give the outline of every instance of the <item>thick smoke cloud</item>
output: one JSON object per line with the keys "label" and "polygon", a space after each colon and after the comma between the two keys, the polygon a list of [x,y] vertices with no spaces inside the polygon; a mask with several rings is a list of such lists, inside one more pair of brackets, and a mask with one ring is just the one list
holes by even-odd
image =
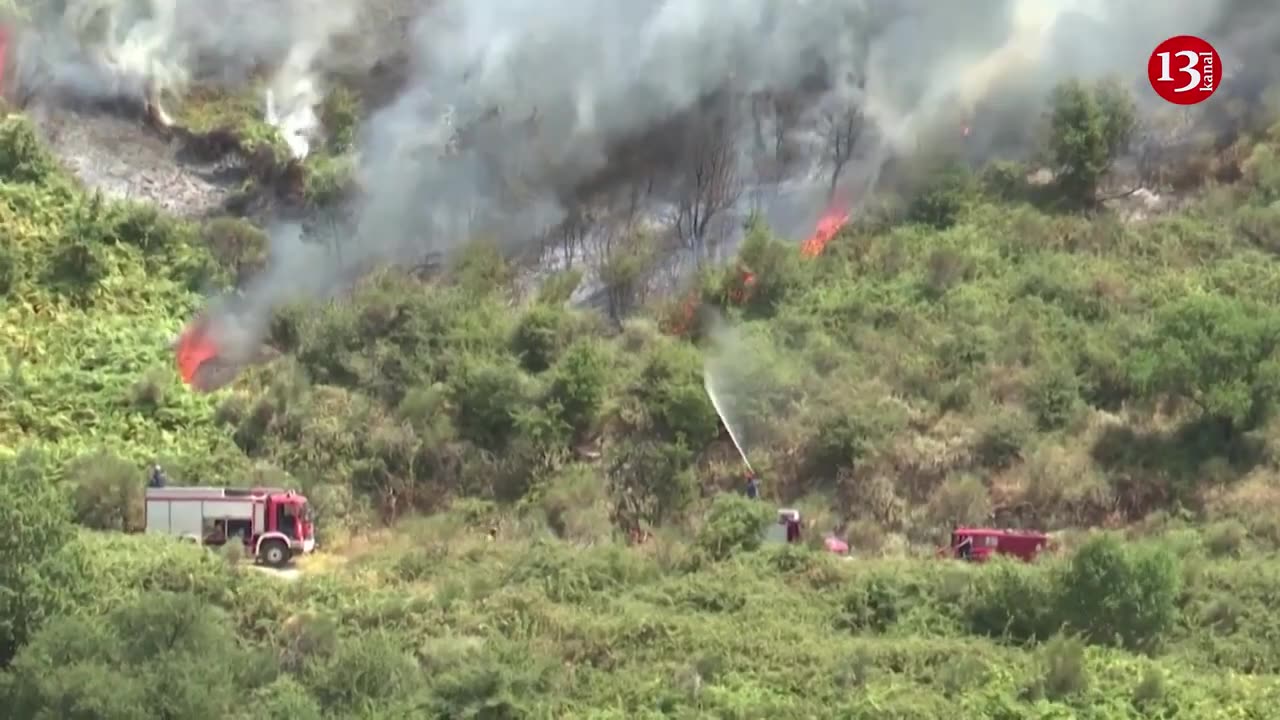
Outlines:
{"label": "thick smoke cloud", "polygon": [[[666,128],[676,133],[715,114],[736,119],[735,152],[749,175],[751,97],[789,92],[800,105],[792,131],[811,162],[797,172],[818,171],[825,154],[820,118],[854,106],[865,124],[846,177],[863,196],[872,189],[887,158],[915,152],[972,124],[967,153],[981,156],[1025,143],[1052,83],[1070,76],[1120,75],[1148,103],[1155,97],[1145,85],[1145,58],[1160,40],[1177,33],[1205,34],[1232,64],[1275,70],[1276,11],[1265,3],[1246,0],[1144,2],[1140,0],[976,0],[964,3],[907,0],[438,0],[416,4],[408,0],[412,54],[402,90],[365,123],[359,145],[358,178],[361,191],[350,222],[310,243],[295,226],[276,230],[272,265],[236,301],[238,329],[246,344],[258,336],[272,306],[289,299],[323,297],[372,264],[410,263],[483,235],[510,244],[527,243],[561,220],[588,189],[604,184],[647,183],[653,204],[670,203],[689,145],[659,148]],[[28,67],[46,84],[105,95],[144,92],[148,84],[174,90],[210,78],[237,83],[257,64],[288,68],[277,102],[314,80],[302,81],[343,30],[353,35],[357,16],[387,12],[394,0],[208,0],[199,3],[153,0],[145,20],[124,0],[77,0],[42,24],[42,34],[24,45]],[[107,32],[94,29],[103,9],[115,25]]]}
{"label": "thick smoke cloud", "polygon": [[[1068,77],[1118,75],[1146,99],[1155,97],[1145,86],[1145,58],[1159,41],[1174,34],[1222,30],[1210,38],[1228,53],[1238,33],[1229,23],[1234,4],[1177,0],[1156,6],[1140,0],[988,0],[970,3],[907,2],[883,3],[860,0],[503,0],[443,0],[430,6],[412,29],[413,58],[406,87],[396,100],[369,119],[362,138],[360,172],[365,196],[339,262],[331,252],[277,252],[278,265],[257,286],[256,314],[284,297],[319,292],[369,264],[418,261],[425,252],[446,250],[480,235],[511,243],[528,242],[565,216],[572,191],[606,173],[618,146],[684,114],[696,121],[716,92],[738,99],[729,112],[746,114],[746,98],[759,93],[791,90],[820,76],[819,91],[806,96],[808,121],[833,107],[857,106],[867,119],[852,173],[865,193],[888,156],[913,152],[930,135],[978,119],[986,126],[1007,127],[1011,118],[1029,134],[1051,84]],[[978,127],[969,142],[994,148],[1010,142]],[[822,158],[820,133],[810,132],[809,153]]]}
{"label": "thick smoke cloud", "polygon": [[[812,102],[860,105],[870,120],[869,140],[906,153],[941,122],[953,126],[1003,85],[1026,90],[1002,109],[1033,119],[1051,83],[1068,76],[1120,73],[1139,83],[1150,48],[1169,34],[1200,31],[1218,21],[1220,8],[1212,3],[1176,0],[1156,8],[1137,0],[986,0],[976,3],[879,3],[856,0],[563,0],[552,5],[534,0],[445,1],[435,5],[414,30],[417,55],[405,94],[369,122],[364,142],[364,176],[370,199],[356,240],[371,254],[395,258],[402,248],[444,247],[478,233],[523,240],[562,216],[564,190],[603,171],[616,144],[694,107],[712,93],[728,88],[739,97],[792,88],[817,72],[825,76],[825,94]],[[460,130],[469,137],[461,147],[455,145]]]}

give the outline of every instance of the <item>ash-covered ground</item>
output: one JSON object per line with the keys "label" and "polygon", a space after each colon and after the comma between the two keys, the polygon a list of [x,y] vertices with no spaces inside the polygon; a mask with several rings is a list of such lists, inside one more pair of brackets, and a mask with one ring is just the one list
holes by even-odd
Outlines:
{"label": "ash-covered ground", "polygon": [[24,109],[50,148],[69,170],[89,187],[112,199],[126,199],[153,204],[167,212],[192,219],[221,214],[227,199],[237,192],[246,176],[238,158],[229,155],[212,161],[197,158],[179,134],[163,131],[128,113],[106,109],[74,108],[38,101]]}

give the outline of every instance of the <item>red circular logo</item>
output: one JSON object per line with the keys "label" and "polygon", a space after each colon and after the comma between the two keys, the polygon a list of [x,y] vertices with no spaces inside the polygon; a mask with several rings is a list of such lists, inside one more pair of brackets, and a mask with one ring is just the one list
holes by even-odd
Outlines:
{"label": "red circular logo", "polygon": [[1214,47],[1202,38],[1189,35],[1182,35],[1169,38],[1158,45],[1150,56],[1148,64],[1148,75],[1151,86],[1160,97],[1168,102],[1179,105],[1194,105],[1208,99],[1217,89],[1221,79],[1222,67],[1220,56]]}

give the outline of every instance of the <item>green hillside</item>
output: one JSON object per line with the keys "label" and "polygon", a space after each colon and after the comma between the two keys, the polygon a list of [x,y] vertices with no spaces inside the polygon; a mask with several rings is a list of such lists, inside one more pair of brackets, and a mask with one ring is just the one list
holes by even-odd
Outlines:
{"label": "green hillside", "polygon": [[[1280,132],[1243,133],[1231,144],[1205,144],[1166,173],[1221,177],[1167,198],[1177,208],[1135,217],[1093,202],[1133,117],[1124,99],[1071,85],[1055,95],[1046,150],[1058,178],[1047,186],[1026,180],[1030,167],[926,165],[884,211],[854,221],[814,260],[754,223],[737,265],[701,277],[698,293],[727,316],[734,343],[726,351],[703,322],[686,338],[668,332],[681,304],[652,301],[621,326],[563,306],[574,277],[548,282],[537,302],[516,302],[515,270],[487,245],[468,246],[444,277],[428,281],[390,269],[367,279],[350,299],[281,310],[269,339],[284,355],[217,394],[196,395],[179,384],[168,345],[206,296],[261,263],[266,239],[240,219],[191,224],[86,194],[39,146],[27,121],[11,115],[0,126],[0,363],[0,662],[0,691],[23,718],[432,717],[1267,718],[1280,698],[1280,652],[1271,629],[1280,531],[1274,407],[1280,390]],[[139,528],[145,464],[158,459],[180,483],[288,482],[309,494],[326,547],[350,562],[287,584],[208,552],[115,533]],[[1065,530],[1063,556],[1030,565],[975,567],[926,558],[954,524],[995,522]],[[768,504],[737,499],[742,468],[702,388],[706,354],[720,359]],[[809,547],[756,548],[759,529],[782,502],[804,510],[812,540],[835,528],[848,536],[856,558],[846,562]],[[608,272],[614,295],[625,297],[654,257],[647,238],[635,237]],[[628,548],[629,531],[654,532],[651,542]],[[1086,536],[1090,527],[1126,528],[1118,535]],[[738,302],[743,269],[756,279]]]}

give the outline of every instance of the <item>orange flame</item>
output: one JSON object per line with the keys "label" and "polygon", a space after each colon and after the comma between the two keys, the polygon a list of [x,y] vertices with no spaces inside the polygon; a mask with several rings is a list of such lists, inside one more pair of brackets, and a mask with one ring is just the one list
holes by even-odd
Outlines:
{"label": "orange flame", "polygon": [[209,335],[207,318],[201,316],[195,320],[184,330],[177,343],[176,350],[176,363],[183,382],[188,385],[192,385],[197,373],[202,365],[218,356],[219,352],[217,345]]}
{"label": "orange flame", "polygon": [[845,210],[838,207],[833,207],[825,212],[818,222],[814,232],[801,246],[801,253],[807,257],[815,257],[821,254],[831,239],[835,237],[848,221],[849,213]]}
{"label": "orange flame", "polygon": [[[806,257],[815,257],[821,254],[827,245],[848,222],[850,212],[840,207],[831,207],[820,217],[813,233],[801,246],[801,254]],[[699,302],[698,293],[695,291],[689,294],[666,324],[666,329],[673,334],[683,336],[691,330]],[[749,268],[741,267],[738,286],[729,290],[729,300],[737,304],[742,304],[748,300],[757,282],[757,277]]]}

